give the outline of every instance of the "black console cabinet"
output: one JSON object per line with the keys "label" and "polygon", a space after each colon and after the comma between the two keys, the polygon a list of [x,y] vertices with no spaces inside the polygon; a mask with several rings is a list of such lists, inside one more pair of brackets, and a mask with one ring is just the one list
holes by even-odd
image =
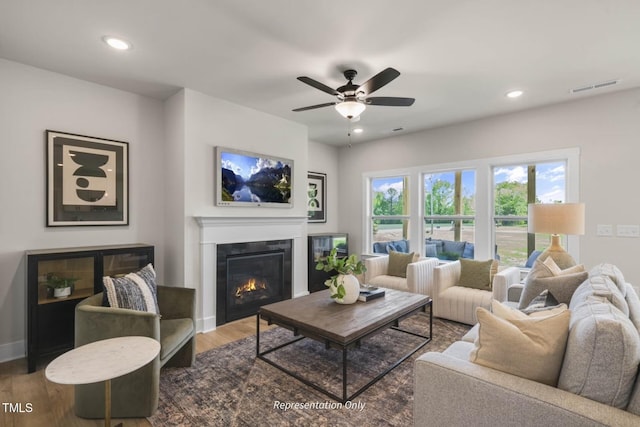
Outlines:
{"label": "black console cabinet", "polygon": [[317,263],[320,258],[326,257],[333,248],[338,248],[338,256],[348,256],[348,233],[320,233],[318,234],[308,234],[308,286],[309,292],[315,292],[327,289],[324,283],[333,274],[321,271],[315,269]]}
{"label": "black console cabinet", "polygon": [[[35,372],[38,358],[58,354],[74,347],[74,316],[75,306],[83,299],[102,291],[102,277],[123,275],[135,271],[154,261],[154,246],[141,244],[83,247],[73,248],[26,251],[27,303],[27,349],[28,373]],[[65,289],[65,284],[72,285]]]}

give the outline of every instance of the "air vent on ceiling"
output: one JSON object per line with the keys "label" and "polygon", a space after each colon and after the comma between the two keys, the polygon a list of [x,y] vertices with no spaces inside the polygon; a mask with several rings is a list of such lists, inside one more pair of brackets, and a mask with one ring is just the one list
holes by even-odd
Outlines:
{"label": "air vent on ceiling", "polygon": [[569,92],[573,94],[587,91],[595,89],[598,89],[615,85],[620,83],[620,79],[617,79],[613,80],[597,83],[576,88],[570,89],[570,91]]}

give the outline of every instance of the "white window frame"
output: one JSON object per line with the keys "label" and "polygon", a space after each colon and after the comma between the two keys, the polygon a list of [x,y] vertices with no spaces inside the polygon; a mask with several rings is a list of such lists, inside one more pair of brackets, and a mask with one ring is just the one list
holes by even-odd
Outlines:
{"label": "white window frame", "polygon": [[[566,202],[579,202],[580,148],[576,147],[547,151],[508,155],[496,157],[445,163],[382,171],[366,172],[362,174],[363,181],[364,205],[363,203],[362,243],[361,254],[372,255],[372,237],[370,233],[372,220],[371,179],[399,176],[409,176],[409,186],[409,234],[410,250],[423,254],[424,250],[423,236],[425,236],[424,211],[424,190],[422,181],[424,174],[438,173],[472,169],[476,171],[475,240],[475,258],[480,259],[492,259],[495,242],[492,223],[494,210],[493,171],[495,167],[523,164],[542,163],[557,161],[566,161]],[[575,259],[579,259],[579,236],[568,236],[566,249]]]}
{"label": "white window frame", "polygon": [[[410,245],[414,242],[411,235],[414,227],[412,219],[413,200],[412,195],[413,181],[410,175],[406,173],[406,170],[399,170],[398,173],[392,173],[395,171],[387,171],[382,175],[374,174],[365,180],[366,201],[365,205],[367,210],[366,212],[364,228],[364,239],[367,250],[362,253],[373,254],[373,242],[371,230],[373,230],[373,221],[380,218],[396,220],[407,220],[409,233],[407,237],[409,244],[409,250],[414,252],[415,248]],[[409,198],[409,215],[373,215],[372,185],[371,184],[373,179],[396,178],[399,177],[408,177],[408,191],[405,189],[404,195]]]}
{"label": "white window frame", "polygon": [[[472,168],[458,168],[460,169],[448,170],[444,170],[437,172],[430,171],[421,173],[421,181],[422,189],[421,202],[424,206],[426,199],[424,184],[426,176],[445,173],[452,173],[473,171],[476,176],[474,180],[475,181],[474,196],[474,200],[477,199],[476,195],[478,186],[477,179],[477,171]],[[456,221],[473,220],[474,226],[474,245],[475,242],[476,214],[472,215],[444,215],[438,216],[438,215],[431,217],[434,219]],[[431,226],[427,226],[426,221],[430,216],[427,212],[423,212],[422,223],[422,236],[426,236],[426,230]],[[421,254],[427,249],[423,248]],[[475,211],[475,204],[474,206],[474,213]]]}

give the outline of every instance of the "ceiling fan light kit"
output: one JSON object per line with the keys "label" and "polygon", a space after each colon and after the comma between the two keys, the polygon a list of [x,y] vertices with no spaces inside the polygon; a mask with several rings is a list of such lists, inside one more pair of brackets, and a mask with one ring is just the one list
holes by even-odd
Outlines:
{"label": "ceiling fan light kit", "polygon": [[335,109],[344,117],[348,119],[352,119],[359,116],[366,108],[365,104],[362,103],[355,100],[346,100],[335,105]]}
{"label": "ceiling fan light kit", "polygon": [[305,111],[333,105],[338,112],[344,117],[350,120],[358,117],[365,110],[367,105],[388,106],[410,106],[415,102],[415,98],[384,97],[367,97],[372,93],[389,83],[400,75],[398,71],[392,68],[388,68],[374,76],[361,85],[354,84],[352,80],[356,77],[357,72],[351,69],[344,71],[344,76],[348,81],[346,84],[336,89],[334,89],[307,76],[301,76],[296,79],[315,88],[336,97],[338,101],[298,108],[293,110],[295,112]]}

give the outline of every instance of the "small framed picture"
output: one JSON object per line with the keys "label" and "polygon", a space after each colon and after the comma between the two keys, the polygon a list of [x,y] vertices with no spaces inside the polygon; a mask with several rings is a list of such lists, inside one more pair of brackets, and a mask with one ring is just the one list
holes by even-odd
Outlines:
{"label": "small framed picture", "polygon": [[315,172],[308,172],[307,197],[308,222],[326,222],[326,174]]}
{"label": "small framed picture", "polygon": [[128,225],[128,143],[124,142],[47,130],[46,134],[47,154],[47,227],[64,226]]}

